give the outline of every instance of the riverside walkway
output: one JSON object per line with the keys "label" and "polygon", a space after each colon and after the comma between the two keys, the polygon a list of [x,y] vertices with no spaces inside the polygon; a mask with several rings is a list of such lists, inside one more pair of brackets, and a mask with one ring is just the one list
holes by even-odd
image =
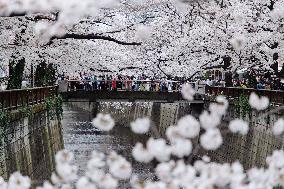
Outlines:
{"label": "riverside walkway", "polygon": [[44,103],[46,99],[51,98],[53,98],[58,95],[58,86],[50,86],[46,87],[40,87],[24,89],[8,90],[0,91],[0,111],[10,111],[29,106],[38,105],[36,104]]}

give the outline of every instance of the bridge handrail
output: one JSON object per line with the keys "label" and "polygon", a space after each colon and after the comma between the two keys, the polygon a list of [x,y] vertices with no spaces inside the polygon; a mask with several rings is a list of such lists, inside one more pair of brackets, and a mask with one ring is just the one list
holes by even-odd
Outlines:
{"label": "bridge handrail", "polygon": [[5,111],[9,110],[8,111],[17,109],[23,107],[25,107],[42,103],[49,97],[54,98],[58,93],[58,86],[48,86],[46,87],[42,87],[30,88],[22,89],[8,90],[0,91],[0,110]]}
{"label": "bridge handrail", "polygon": [[262,89],[260,90],[252,88],[247,88],[229,87],[216,87],[206,86],[205,89],[206,94],[217,95],[218,95],[222,94],[232,98],[237,98],[242,94],[248,96],[253,92],[261,96],[267,96],[270,100],[270,101],[275,103],[284,104],[284,91],[276,90],[268,90]]}

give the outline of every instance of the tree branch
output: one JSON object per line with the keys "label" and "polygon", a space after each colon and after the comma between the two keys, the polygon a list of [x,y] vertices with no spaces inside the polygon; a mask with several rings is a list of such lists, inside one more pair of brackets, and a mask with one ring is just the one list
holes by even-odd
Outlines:
{"label": "tree branch", "polygon": [[142,44],[141,42],[129,42],[123,41],[113,38],[109,36],[106,36],[94,34],[76,34],[70,33],[72,34],[66,34],[62,36],[56,37],[57,36],[52,37],[47,45],[49,45],[53,43],[53,40],[60,39],[71,39],[86,40],[90,40],[94,39],[110,41],[115,43],[123,45],[127,45],[138,46]]}
{"label": "tree branch", "polygon": [[142,70],[142,68],[140,67],[129,66],[129,67],[120,68],[119,71],[120,72],[124,70],[129,70],[138,69]]}
{"label": "tree branch", "polygon": [[32,21],[37,22],[41,20],[56,21],[58,20],[59,12],[54,12],[56,13],[46,14],[41,14],[29,15],[25,17],[28,20]]}

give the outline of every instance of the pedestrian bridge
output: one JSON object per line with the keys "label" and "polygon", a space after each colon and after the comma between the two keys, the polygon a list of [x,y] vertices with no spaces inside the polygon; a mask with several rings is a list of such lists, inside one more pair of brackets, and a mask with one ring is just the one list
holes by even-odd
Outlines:
{"label": "pedestrian bridge", "polygon": [[[88,81],[76,80],[71,81],[63,81],[59,82],[59,91],[62,95],[65,101],[93,101],[114,100],[137,101],[154,100],[171,102],[183,100],[182,96],[180,92],[181,87],[185,82],[179,81],[172,81],[172,86],[171,90],[166,90],[162,88],[155,88],[162,85],[162,81],[130,81],[130,82],[134,82],[139,86],[134,89],[125,87],[115,89],[117,90],[112,90],[111,85],[111,81],[100,81],[105,84],[96,89],[92,88],[92,82]],[[238,99],[242,95],[249,96],[253,92],[254,92],[261,96],[267,96],[271,102],[278,104],[284,104],[284,91],[262,90],[251,89],[247,89],[231,87],[212,87],[206,86],[202,83],[191,82],[187,82],[187,83],[191,84],[196,91],[195,100],[194,102],[199,103],[203,102],[206,97],[213,97],[221,94],[226,96],[231,99]],[[121,81],[121,83],[125,83],[129,82],[129,81]],[[149,90],[144,90],[148,87],[144,87],[148,85]],[[211,98],[208,100],[212,100]]]}
{"label": "pedestrian bridge", "polygon": [[[181,93],[178,91],[166,92],[168,91],[127,91],[119,90],[115,91],[107,90],[95,90],[91,91],[85,90],[67,90],[63,91],[62,86],[49,86],[45,87],[33,88],[14,90],[8,90],[0,91],[0,111],[8,111],[24,107],[31,106],[42,103],[49,98],[53,98],[60,93],[65,101],[70,101],[68,102],[77,101],[90,101],[97,102],[95,101],[114,100],[133,101],[137,101],[141,100],[144,101],[148,100],[155,101],[164,101],[171,102],[183,100]],[[214,97],[221,94],[226,96],[230,99],[238,99],[242,95],[249,96],[253,92],[254,92],[261,96],[267,96],[270,100],[270,102],[275,104],[282,105],[284,104],[284,91],[261,90],[224,87],[195,86],[197,90],[194,103],[202,103],[206,100],[214,100]]]}
{"label": "pedestrian bridge", "polygon": [[[180,92],[181,86],[184,82],[171,81],[172,88],[166,88],[166,85],[163,86],[163,81],[153,81],[137,80],[135,81],[131,80],[127,80],[115,81],[121,83],[121,89],[120,87],[113,90],[111,85],[112,81],[110,80],[103,80],[99,81],[100,86],[91,81],[81,80],[71,80],[67,81],[59,81],[59,90],[63,97],[64,101],[88,101],[92,102],[96,101],[113,100],[137,101],[141,100],[144,101],[148,100],[155,101],[164,101],[171,102],[183,100],[182,96]],[[199,103],[203,102],[205,89],[205,85],[196,85],[194,82],[189,83],[194,87],[197,92],[195,96],[195,102]]]}
{"label": "pedestrian bridge", "polygon": [[[132,102],[135,101],[144,101],[148,100],[159,101],[164,101],[171,102],[183,100],[182,96],[180,92],[165,92],[143,91],[105,91],[101,90],[93,91],[86,91],[82,90],[80,91],[73,91],[61,92],[61,94],[64,100],[69,102],[76,101],[76,102],[81,101],[88,101],[92,102],[108,100],[123,100]],[[202,94],[196,94],[194,103],[203,103],[204,95]]]}

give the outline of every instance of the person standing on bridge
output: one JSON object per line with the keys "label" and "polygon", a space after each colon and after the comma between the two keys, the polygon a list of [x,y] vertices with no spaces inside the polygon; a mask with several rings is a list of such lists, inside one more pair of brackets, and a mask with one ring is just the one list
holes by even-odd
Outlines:
{"label": "person standing on bridge", "polygon": [[145,81],[145,91],[150,91],[151,82],[149,78],[147,77]]}
{"label": "person standing on bridge", "polygon": [[167,82],[168,88],[168,92],[173,92],[173,83],[171,79],[172,78],[168,78]]}
{"label": "person standing on bridge", "polygon": [[117,91],[116,79],[114,75],[112,78],[113,78],[112,81],[111,89],[114,91]]}

